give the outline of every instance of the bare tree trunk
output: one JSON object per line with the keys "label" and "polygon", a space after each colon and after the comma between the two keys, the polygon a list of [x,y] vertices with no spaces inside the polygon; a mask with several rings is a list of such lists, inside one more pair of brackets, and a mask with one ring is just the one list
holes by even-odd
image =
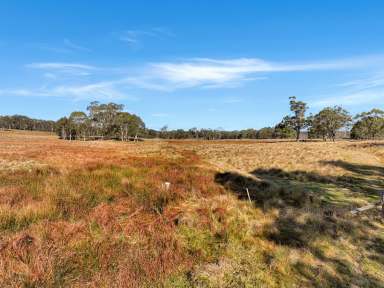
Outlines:
{"label": "bare tree trunk", "polygon": [[65,128],[63,125],[61,133],[61,138],[65,140],[66,138]]}
{"label": "bare tree trunk", "polygon": [[297,128],[296,131],[296,141],[298,142],[300,138],[300,128]]}

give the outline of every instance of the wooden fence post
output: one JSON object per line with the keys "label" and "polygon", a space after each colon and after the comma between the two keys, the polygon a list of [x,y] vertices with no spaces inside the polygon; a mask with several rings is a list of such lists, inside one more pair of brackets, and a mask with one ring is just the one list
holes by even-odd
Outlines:
{"label": "wooden fence post", "polygon": [[246,186],[246,190],[249,202],[252,203],[252,202],[249,192],[248,188]]}

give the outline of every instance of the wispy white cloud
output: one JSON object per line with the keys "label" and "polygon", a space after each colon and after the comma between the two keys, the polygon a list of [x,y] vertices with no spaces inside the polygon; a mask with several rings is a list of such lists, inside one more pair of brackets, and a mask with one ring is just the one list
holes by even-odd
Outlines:
{"label": "wispy white cloud", "polygon": [[[253,58],[218,59],[206,58],[192,58],[179,61],[144,63],[143,65],[134,67],[100,67],[82,63],[48,62],[29,63],[26,67],[40,72],[46,83],[39,83],[42,88],[32,89],[6,89],[0,90],[0,94],[50,96],[71,97],[75,99],[95,98],[104,99],[135,98],[130,96],[132,91],[145,90],[151,90],[167,92],[183,89],[210,88],[210,89],[238,87],[249,81],[258,81],[266,79],[266,75],[276,72],[290,72],[322,70],[326,71],[337,69],[359,69],[376,67],[384,64],[384,56],[371,56],[348,59],[340,59],[329,61],[311,61],[303,63],[276,62]],[[340,86],[349,90],[339,94],[344,96],[337,97],[329,95],[315,99],[315,105],[338,102],[343,101],[347,103],[358,103],[358,99],[362,89],[373,88],[380,88],[384,83],[384,77],[378,77],[367,79],[351,81]],[[239,98],[224,99],[225,103],[232,103],[241,102]],[[364,98],[374,100],[378,97],[370,94]]]}
{"label": "wispy white cloud", "polygon": [[42,50],[46,52],[50,52],[62,54],[72,53],[72,51],[66,47],[62,44],[62,45],[55,46],[51,44],[45,43],[29,43],[25,45],[29,48],[35,49]]}
{"label": "wispy white cloud", "polygon": [[95,99],[104,100],[125,99],[134,101],[138,101],[138,98],[125,92],[118,86],[117,82],[111,81],[112,82],[105,81],[107,82],[98,82],[89,84],[81,85],[64,85],[49,87],[45,87],[34,89],[4,89],[0,90],[0,95],[7,96],[15,95],[16,96],[27,96],[50,97],[63,97],[70,98],[74,100],[90,100]]}
{"label": "wispy white cloud", "polygon": [[272,62],[255,58],[226,59],[228,60],[204,58],[191,59],[179,62],[168,62],[154,63],[150,64],[150,70],[153,78],[158,78],[169,86],[175,88],[184,88],[200,86],[217,88],[224,87],[237,87],[241,82],[265,79],[265,77],[254,77],[257,75],[278,72],[294,72],[307,71],[326,70],[347,69],[363,67],[369,65],[377,65],[378,62],[383,63],[384,57],[380,56],[373,57],[367,57],[335,60],[329,61],[318,61],[303,63],[284,63]]}
{"label": "wispy white cloud", "polygon": [[91,52],[92,50],[86,47],[73,42],[73,41],[67,38],[64,38],[64,39],[58,42],[54,43],[30,43],[26,46],[41,50],[62,54],[66,54],[80,52]]}
{"label": "wispy white cloud", "polygon": [[92,50],[88,48],[75,43],[69,39],[65,38],[63,42],[64,42],[65,47],[66,47],[72,50],[72,51],[76,51],[91,52]]}
{"label": "wispy white cloud", "polygon": [[126,43],[131,46],[133,46],[140,42],[139,41],[138,36],[139,38],[139,33],[138,31],[134,31],[130,30],[131,31],[126,31],[122,33],[121,34],[119,37],[120,40]]}
{"label": "wispy white cloud", "polygon": [[167,37],[174,37],[175,35],[171,30],[166,27],[155,27],[145,30],[140,30],[136,29],[132,30],[126,30],[119,33],[118,34],[118,38],[132,48],[138,49],[141,45],[145,38],[154,38],[161,39]]}
{"label": "wispy white cloud", "polygon": [[64,85],[55,87],[49,91],[55,95],[65,96],[73,98],[77,100],[86,99],[93,99],[91,98],[107,100],[129,98],[131,97],[120,91],[115,88],[113,83],[105,82],[100,82],[98,83],[84,85],[68,86]]}
{"label": "wispy white cloud", "polygon": [[346,94],[342,94],[331,96],[327,96],[321,99],[313,101],[310,106],[317,107],[332,106],[336,105],[347,106],[353,106],[367,104],[382,104],[384,97],[384,90],[367,90],[358,92],[353,92]]}
{"label": "wispy white cloud", "polygon": [[83,64],[77,63],[71,63],[51,62],[43,62],[41,63],[34,63],[28,64],[25,66],[29,68],[42,69],[53,69],[57,70],[74,69],[90,70],[95,69],[95,67],[90,65]]}
{"label": "wispy white cloud", "polygon": [[36,69],[48,71],[43,74],[44,78],[52,79],[56,79],[59,77],[55,74],[63,74],[75,76],[87,76],[94,72],[97,68],[93,66],[79,63],[72,63],[52,62],[44,62],[40,63],[34,63],[28,64],[24,67],[31,69]]}
{"label": "wispy white cloud", "polygon": [[369,89],[377,87],[384,87],[384,73],[378,73],[374,75],[373,76],[364,78],[356,79],[339,84],[338,86],[360,90]]}
{"label": "wispy white cloud", "polygon": [[331,95],[326,95],[321,97],[313,102],[313,106],[317,107],[326,106],[338,105],[353,106],[367,104],[373,104],[382,105],[384,97],[384,73],[380,72],[377,72],[369,77],[362,78],[350,80],[337,85],[339,89]]}
{"label": "wispy white cloud", "polygon": [[296,63],[278,63],[255,58],[220,59],[202,58],[194,58],[181,61],[148,63],[136,70],[133,66],[130,70],[123,67],[102,68],[80,63],[64,63],[58,62],[38,63],[34,63],[27,65],[28,68],[41,69],[57,73],[57,72],[76,75],[77,76],[86,76],[92,73],[108,73],[114,77],[118,77],[118,81],[122,82],[126,85],[147,90],[168,91],[172,91],[185,88],[234,88],[239,86],[246,82],[262,80],[268,79],[265,74],[277,72],[291,72],[304,71],[323,70],[346,69],[357,68],[384,62],[384,57],[375,56],[377,57],[367,57],[318,62]]}
{"label": "wispy white cloud", "polygon": [[245,78],[245,76],[251,73],[270,71],[270,63],[257,59],[242,59],[224,60],[202,59],[191,59],[193,60],[177,63],[172,62],[154,63],[151,66],[154,76],[178,85],[182,87],[190,87],[211,84],[220,84],[237,81]]}
{"label": "wispy white cloud", "polygon": [[45,93],[41,90],[40,91],[31,89],[0,89],[0,95],[3,96],[51,96]]}

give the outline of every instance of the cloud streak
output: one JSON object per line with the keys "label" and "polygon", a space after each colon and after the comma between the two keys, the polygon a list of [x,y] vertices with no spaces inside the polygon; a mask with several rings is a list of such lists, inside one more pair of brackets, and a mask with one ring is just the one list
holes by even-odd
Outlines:
{"label": "cloud streak", "polygon": [[54,70],[60,70],[73,69],[92,70],[96,67],[89,65],[77,63],[71,63],[51,62],[44,62],[42,63],[35,63],[27,64],[26,67],[29,68],[39,69]]}
{"label": "cloud streak", "polygon": [[92,50],[86,47],[73,42],[73,41],[67,38],[65,38],[59,42],[56,42],[56,44],[44,43],[31,43],[25,44],[29,47],[45,51],[62,54],[80,53],[83,52],[91,52]]}
{"label": "cloud streak", "polygon": [[264,74],[278,72],[299,72],[306,71],[346,69],[357,68],[376,64],[379,59],[383,63],[384,57],[365,57],[363,58],[357,58],[318,62],[300,63],[285,63],[271,62],[255,58],[246,58],[223,60],[218,59],[202,58],[193,59],[181,62],[170,62],[154,63],[150,65],[153,76],[165,81],[169,82],[177,87],[190,87],[212,85],[218,87],[222,85],[228,86],[228,82],[234,84],[250,80],[261,79],[251,77],[257,74]]}
{"label": "cloud streak", "polygon": [[338,93],[330,96],[324,96],[317,100],[313,101],[313,106],[317,107],[338,105],[353,106],[367,104],[382,104],[384,97],[384,73],[377,73],[370,77],[348,81],[337,85],[340,89]]}
{"label": "cloud streak", "polygon": [[75,43],[69,39],[65,38],[64,41],[63,40],[65,46],[69,49],[73,51],[87,52],[91,52],[92,50],[86,47],[79,45]]}
{"label": "cloud streak", "polygon": [[118,37],[122,42],[126,43],[129,47],[137,49],[142,45],[142,42],[149,38],[155,38],[160,39],[168,37],[174,37],[175,35],[172,31],[165,27],[153,27],[153,28],[146,30],[128,30],[118,33]]}
{"label": "cloud streak", "polygon": [[317,107],[332,106],[336,105],[349,106],[353,106],[365,104],[381,104],[384,97],[384,89],[382,90],[371,90],[356,92],[352,92],[348,94],[341,94],[331,97],[326,97],[322,99],[314,101],[311,106]]}
{"label": "cloud streak", "polygon": [[40,63],[35,63],[27,64],[25,67],[29,69],[45,70],[46,72],[42,75],[48,79],[58,79],[58,76],[55,74],[63,74],[71,76],[86,76],[90,75],[95,72],[97,68],[93,66],[79,63],[73,63],[51,62],[44,62]]}
{"label": "cloud streak", "polygon": [[46,87],[34,89],[4,89],[0,90],[0,96],[12,96],[10,95],[19,96],[50,97],[57,97],[70,98],[76,101],[83,100],[97,99],[98,100],[106,100],[125,99],[137,102],[138,98],[127,93],[117,85],[117,82],[112,81],[110,82],[106,81],[104,82],[99,82],[82,85],[62,85],[50,87]]}
{"label": "cloud streak", "polygon": [[[40,71],[42,78],[48,83],[40,83],[43,88],[31,89],[6,89],[0,90],[0,94],[48,96],[71,97],[75,99],[111,99],[130,98],[131,90],[147,90],[165,92],[170,92],[180,89],[218,89],[238,87],[250,81],[259,81],[267,79],[266,75],[278,72],[288,72],[320,71],[362,69],[376,67],[382,65],[384,61],[384,56],[369,56],[364,57],[326,61],[292,62],[276,62],[255,58],[216,59],[208,58],[194,58],[177,61],[144,63],[140,66],[132,67],[100,67],[83,63],[61,62],[40,62],[28,64],[25,68]],[[384,76],[370,79],[357,80],[341,84],[349,90],[339,95],[345,95],[340,97],[328,96],[314,101],[316,105],[341,101],[348,103],[358,103],[358,88],[377,87],[384,84]],[[372,94],[365,99],[377,99]],[[232,99],[230,103],[239,102]]]}

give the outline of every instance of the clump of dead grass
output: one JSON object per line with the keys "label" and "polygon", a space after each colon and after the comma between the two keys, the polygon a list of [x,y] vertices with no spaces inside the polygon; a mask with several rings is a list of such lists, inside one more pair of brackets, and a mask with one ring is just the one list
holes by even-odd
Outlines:
{"label": "clump of dead grass", "polygon": [[22,170],[32,171],[34,169],[38,168],[42,168],[47,165],[45,165],[33,160],[18,161],[18,160],[9,161],[0,159],[0,171],[7,171],[12,172]]}

